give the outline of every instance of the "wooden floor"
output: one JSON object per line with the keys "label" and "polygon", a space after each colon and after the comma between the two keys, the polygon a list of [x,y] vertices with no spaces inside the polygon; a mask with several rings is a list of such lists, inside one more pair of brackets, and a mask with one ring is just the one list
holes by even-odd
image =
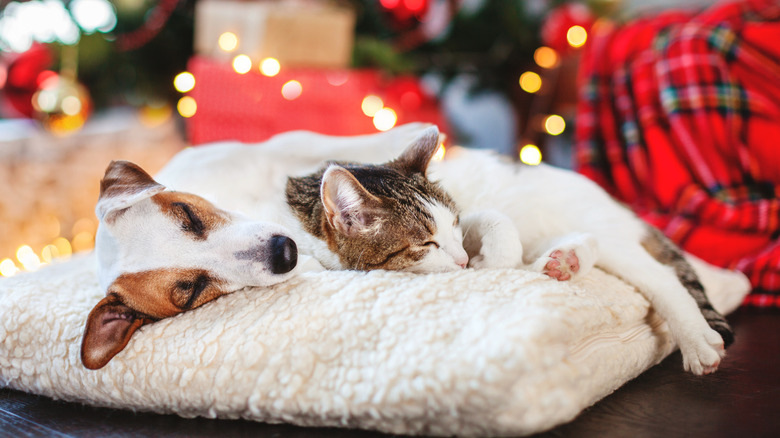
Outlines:
{"label": "wooden floor", "polygon": [[[537,436],[541,438],[560,437],[737,437],[742,438],[765,437],[780,437],[780,310],[765,310],[742,308],[729,317],[737,332],[737,338],[720,370],[712,376],[696,377],[682,371],[681,356],[676,353],[584,412],[572,422]],[[62,402],[7,389],[0,389],[0,437],[256,437],[335,437],[358,438],[387,436],[374,432],[355,430],[302,428],[284,425],[270,425],[247,421],[192,419],[98,408]]]}

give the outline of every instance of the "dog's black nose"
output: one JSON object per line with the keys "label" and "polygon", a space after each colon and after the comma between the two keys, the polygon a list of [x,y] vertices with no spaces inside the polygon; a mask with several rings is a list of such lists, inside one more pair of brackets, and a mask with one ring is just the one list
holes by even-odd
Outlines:
{"label": "dog's black nose", "polygon": [[270,241],[271,253],[271,269],[273,273],[278,274],[286,273],[292,270],[297,265],[297,247],[294,241],[286,236],[277,235],[272,237]]}

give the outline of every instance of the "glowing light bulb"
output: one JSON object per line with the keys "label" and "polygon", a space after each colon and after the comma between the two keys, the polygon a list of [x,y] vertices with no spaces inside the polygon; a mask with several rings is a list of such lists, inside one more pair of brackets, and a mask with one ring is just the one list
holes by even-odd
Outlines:
{"label": "glowing light bulb", "polygon": [[192,117],[196,114],[197,110],[197,104],[194,98],[188,96],[184,96],[178,101],[177,105],[177,109],[179,113],[182,117],[188,118]]}
{"label": "glowing light bulb", "polygon": [[541,152],[537,146],[533,144],[526,144],[521,148],[519,156],[521,161],[522,162],[529,165],[536,165],[540,164],[542,160],[542,156]]}
{"label": "glowing light bulb", "polygon": [[270,77],[277,75],[280,71],[280,64],[278,60],[274,58],[265,58],[260,65],[260,70],[263,75]]}
{"label": "glowing light bulb", "polygon": [[521,89],[529,93],[535,93],[539,91],[542,85],[542,81],[540,76],[537,73],[528,71],[523,73],[520,77],[519,82]]}
{"label": "glowing light bulb", "polygon": [[567,41],[573,48],[578,48],[584,45],[587,40],[587,32],[582,26],[576,25],[569,28],[566,35]]}
{"label": "glowing light bulb", "polygon": [[548,69],[555,67],[558,63],[558,57],[557,52],[553,49],[549,47],[545,46],[541,46],[535,50],[534,55],[534,60],[540,67]]}
{"label": "glowing light bulb", "polygon": [[183,93],[190,91],[194,88],[195,84],[195,79],[194,75],[189,72],[184,71],[175,76],[173,83],[175,89],[180,92]]}
{"label": "glowing light bulb", "polygon": [[562,133],[565,129],[566,124],[564,120],[561,116],[557,115],[550,115],[545,119],[544,123],[545,129],[549,135],[558,135]]}
{"label": "glowing light bulb", "polygon": [[302,85],[297,80],[292,80],[285,83],[282,87],[281,91],[283,98],[289,100],[293,100],[299,97],[302,93]]}
{"label": "glowing light bulb", "polygon": [[234,33],[230,32],[224,32],[219,36],[218,41],[218,45],[220,49],[226,52],[230,52],[236,49],[238,45],[238,38]]}
{"label": "glowing light bulb", "polygon": [[394,110],[387,108],[382,108],[375,113],[373,117],[373,123],[376,128],[380,131],[386,131],[394,127],[397,121],[397,116]]}
{"label": "glowing light bulb", "polygon": [[252,62],[249,56],[241,54],[236,56],[233,60],[232,64],[234,71],[240,74],[244,74],[250,71],[252,66]]}
{"label": "glowing light bulb", "polygon": [[373,95],[367,95],[363,100],[361,104],[361,108],[364,114],[369,117],[373,117],[378,111],[384,107],[384,103],[380,97]]}

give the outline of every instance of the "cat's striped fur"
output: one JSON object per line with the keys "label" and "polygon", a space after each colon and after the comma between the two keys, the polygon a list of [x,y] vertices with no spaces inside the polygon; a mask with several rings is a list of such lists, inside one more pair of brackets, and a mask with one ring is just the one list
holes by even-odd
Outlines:
{"label": "cat's striped fur", "polygon": [[413,144],[397,159],[387,163],[375,165],[341,162],[332,162],[312,175],[288,178],[286,189],[287,203],[305,231],[326,243],[329,250],[337,256],[341,266],[336,268],[363,270],[381,269],[426,272],[453,270],[465,267],[468,257],[462,247],[462,236],[458,222],[458,211],[450,196],[435,183],[426,178],[425,171],[438,145],[438,132]]}

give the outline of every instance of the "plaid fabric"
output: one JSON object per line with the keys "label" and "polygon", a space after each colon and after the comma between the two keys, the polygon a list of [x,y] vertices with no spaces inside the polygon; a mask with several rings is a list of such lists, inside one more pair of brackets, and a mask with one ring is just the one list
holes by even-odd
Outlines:
{"label": "plaid fabric", "polygon": [[745,304],[780,307],[780,69],[780,1],[751,1],[720,3],[700,13],[671,12],[619,26],[599,22],[594,26],[581,64],[576,133],[576,161],[578,170],[606,188],[688,251],[712,263],[746,272],[754,287]]}

